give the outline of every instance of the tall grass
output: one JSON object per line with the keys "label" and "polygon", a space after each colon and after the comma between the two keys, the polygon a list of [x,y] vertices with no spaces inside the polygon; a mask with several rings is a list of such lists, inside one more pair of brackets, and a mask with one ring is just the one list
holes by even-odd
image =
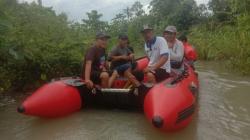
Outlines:
{"label": "tall grass", "polygon": [[248,24],[250,21],[250,15],[243,15],[238,17],[236,25],[226,25],[212,29],[206,25],[195,27],[192,30],[190,36],[190,42],[192,42],[196,48],[198,52],[200,59],[205,60],[226,60],[226,66],[231,69],[241,73],[245,75],[250,75],[250,25]]}

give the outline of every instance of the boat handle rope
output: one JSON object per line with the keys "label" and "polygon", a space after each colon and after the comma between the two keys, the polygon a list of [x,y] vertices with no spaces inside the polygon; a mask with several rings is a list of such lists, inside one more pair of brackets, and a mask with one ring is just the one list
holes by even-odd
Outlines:
{"label": "boat handle rope", "polygon": [[181,74],[171,81],[170,84],[173,85],[183,80],[183,79],[188,77],[189,76],[188,69],[186,65],[184,65],[184,69]]}

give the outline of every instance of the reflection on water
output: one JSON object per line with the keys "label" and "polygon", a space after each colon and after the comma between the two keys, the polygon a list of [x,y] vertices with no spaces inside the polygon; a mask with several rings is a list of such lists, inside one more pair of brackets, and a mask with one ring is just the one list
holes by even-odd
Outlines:
{"label": "reflection on water", "polygon": [[0,138],[3,140],[10,140],[14,139],[25,140],[66,140],[70,139],[99,140],[111,139],[118,140],[126,140],[130,139],[137,140],[172,140],[181,140],[185,139],[200,140],[209,140],[213,139],[226,140],[246,140],[250,138],[250,102],[248,101],[250,98],[250,81],[249,77],[244,77],[236,76],[222,69],[218,63],[210,62],[199,62],[197,68],[199,73],[200,85],[199,105],[192,123],[185,129],[173,134],[164,134],[154,129],[146,120],[143,114],[139,112],[132,112],[120,110],[94,110],[96,109],[83,110],[67,117],[56,119],[44,119],[29,117],[21,115],[16,112],[16,107],[24,97],[18,97],[0,96]]}

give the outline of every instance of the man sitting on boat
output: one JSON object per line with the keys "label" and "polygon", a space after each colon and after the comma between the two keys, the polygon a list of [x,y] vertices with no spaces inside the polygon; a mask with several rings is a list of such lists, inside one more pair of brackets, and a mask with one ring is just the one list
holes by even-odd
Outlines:
{"label": "man sitting on boat", "polygon": [[184,69],[183,58],[184,60],[184,47],[181,41],[180,41],[176,38],[177,32],[177,30],[175,26],[167,26],[163,33],[163,36],[166,40],[167,41],[170,53],[170,58],[171,68],[176,72],[178,72]]}
{"label": "man sitting on boat", "polygon": [[176,38],[177,32],[177,30],[175,26],[167,26],[163,33],[163,36],[166,40],[167,41],[170,53],[170,58],[171,68],[177,72],[179,71],[177,70],[183,70],[184,68],[183,62],[184,56],[184,47],[181,41],[180,41]]}
{"label": "man sitting on boat", "polygon": [[184,48],[184,57],[186,62],[193,68],[194,68],[194,63],[197,59],[197,54],[194,47],[190,44],[189,43],[187,37],[185,35],[181,35],[179,38],[180,41],[182,41]]}
{"label": "man sitting on boat", "polygon": [[118,38],[118,45],[113,48],[110,53],[108,58],[111,62],[111,70],[113,70],[112,76],[110,77],[109,86],[110,88],[117,77],[122,76],[126,77],[132,83],[134,87],[138,87],[141,85],[140,83],[132,73],[131,74],[132,68],[131,62],[134,58],[134,54],[131,51],[127,46],[128,42],[128,36],[124,34],[120,34]]}
{"label": "man sitting on boat", "polygon": [[108,88],[109,76],[108,72],[107,71],[106,55],[105,51],[107,44],[108,40],[110,37],[110,36],[102,32],[100,32],[96,34],[96,40],[93,46],[88,49],[85,55],[84,59],[83,70],[83,78],[85,81],[87,87],[89,88],[93,88],[94,86],[94,84],[100,84],[102,88]]}
{"label": "man sitting on boat", "polygon": [[170,56],[167,42],[166,41],[163,37],[155,36],[152,28],[147,25],[146,24],[143,28],[143,29],[141,32],[143,36],[145,41],[145,46],[144,44],[145,51],[149,59],[149,62],[147,68],[144,69],[144,73],[146,74],[148,82],[151,83],[155,84],[156,82],[160,82],[164,80],[169,77],[170,69],[171,71],[170,60]]}

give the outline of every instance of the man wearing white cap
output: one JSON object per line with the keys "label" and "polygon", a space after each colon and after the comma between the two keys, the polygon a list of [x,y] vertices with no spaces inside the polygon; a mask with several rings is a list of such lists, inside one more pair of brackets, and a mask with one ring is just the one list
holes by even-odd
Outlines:
{"label": "man wearing white cap", "polygon": [[180,70],[184,68],[183,65],[184,51],[184,47],[182,43],[182,42],[177,39],[176,38],[177,30],[175,26],[167,26],[163,33],[163,36],[166,40],[167,41],[170,53],[170,58],[171,68],[175,69],[179,69]]}
{"label": "man wearing white cap", "polygon": [[143,71],[146,73],[148,80],[148,82],[153,83],[160,82],[164,80],[169,77],[170,69],[171,71],[170,62],[170,56],[168,46],[166,41],[163,37],[155,36],[153,32],[153,28],[152,28],[148,26],[144,26],[143,30],[141,32],[144,38],[145,42],[145,48],[144,46],[147,55],[149,59],[149,63],[147,68]]}

